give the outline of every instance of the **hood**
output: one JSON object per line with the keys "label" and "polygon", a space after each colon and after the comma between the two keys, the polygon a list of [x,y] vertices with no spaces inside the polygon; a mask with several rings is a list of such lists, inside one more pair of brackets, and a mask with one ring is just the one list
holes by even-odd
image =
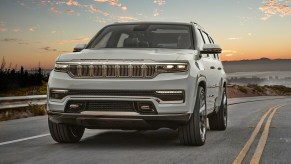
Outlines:
{"label": "hood", "polygon": [[102,49],[94,50],[86,49],[80,52],[64,54],[60,56],[57,60],[58,61],[84,60],[138,60],[152,60],[154,61],[165,60],[169,61],[174,60],[193,60],[194,55],[198,55],[196,50],[173,49]]}

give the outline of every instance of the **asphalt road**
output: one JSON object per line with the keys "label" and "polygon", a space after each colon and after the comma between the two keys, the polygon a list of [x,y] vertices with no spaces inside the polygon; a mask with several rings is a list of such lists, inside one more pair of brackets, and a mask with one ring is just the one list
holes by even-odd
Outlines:
{"label": "asphalt road", "polygon": [[[229,114],[228,127],[226,131],[208,131],[206,145],[198,147],[183,146],[179,144],[178,137],[176,131],[166,129],[162,129],[155,131],[130,131],[108,130],[86,130],[81,142],[76,144],[59,144],[53,141],[49,134],[47,123],[47,116],[35,117],[9,121],[4,122],[0,122],[0,163],[96,163],[196,163],[233,163],[235,159],[243,159],[243,163],[249,163],[259,157],[260,163],[291,163],[291,97],[257,97],[255,98],[249,98],[233,99],[229,100]],[[255,137],[253,142],[249,142],[251,137],[263,116],[270,108],[270,112],[266,117],[263,123]],[[284,106],[276,109],[271,107],[282,104],[287,104]],[[251,146],[246,151],[242,151],[247,143]],[[270,128],[267,127],[268,122],[267,120],[271,121]],[[245,152],[245,156],[241,156],[240,152]]]}

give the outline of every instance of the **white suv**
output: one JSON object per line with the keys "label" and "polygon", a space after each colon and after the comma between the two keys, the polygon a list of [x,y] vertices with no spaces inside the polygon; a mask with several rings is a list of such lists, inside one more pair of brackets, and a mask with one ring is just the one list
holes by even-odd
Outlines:
{"label": "white suv", "polygon": [[214,43],[213,39],[197,23],[142,22],[135,23],[116,23],[105,27],[86,45],[80,44],[76,46],[73,53],[60,55],[56,60],[55,69],[51,72],[48,84],[48,101],[49,127],[52,138],[56,141],[62,143],[78,142],[83,135],[85,128],[96,129],[119,129],[140,130],[165,128],[178,129],[180,143],[187,145],[203,145],[206,139],[207,119],[211,130],[225,130],[227,125],[227,111],[226,76],[218,54],[222,52],[220,47]]}

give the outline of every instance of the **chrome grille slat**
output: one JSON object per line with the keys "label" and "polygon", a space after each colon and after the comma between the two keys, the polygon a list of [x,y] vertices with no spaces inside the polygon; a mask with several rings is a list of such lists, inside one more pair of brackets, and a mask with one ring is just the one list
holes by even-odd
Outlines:
{"label": "chrome grille slat", "polygon": [[102,77],[102,65],[95,65],[94,68],[94,76],[97,77]]}
{"label": "chrome grille slat", "polygon": [[119,77],[128,77],[129,73],[128,75],[129,71],[129,66],[127,65],[119,65]]}

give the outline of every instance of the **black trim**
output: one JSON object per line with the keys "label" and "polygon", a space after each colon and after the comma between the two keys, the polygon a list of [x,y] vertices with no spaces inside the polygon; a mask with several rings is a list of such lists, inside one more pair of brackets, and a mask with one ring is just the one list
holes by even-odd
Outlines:
{"label": "black trim", "polygon": [[99,115],[73,114],[71,113],[63,113],[48,111],[49,119],[53,122],[59,124],[67,124],[83,126],[83,127],[95,129],[109,129],[107,128],[114,129],[156,129],[164,127],[169,128],[175,129],[180,126],[187,124],[191,116],[191,113],[179,114],[171,114],[149,115],[106,115],[107,114]]}

